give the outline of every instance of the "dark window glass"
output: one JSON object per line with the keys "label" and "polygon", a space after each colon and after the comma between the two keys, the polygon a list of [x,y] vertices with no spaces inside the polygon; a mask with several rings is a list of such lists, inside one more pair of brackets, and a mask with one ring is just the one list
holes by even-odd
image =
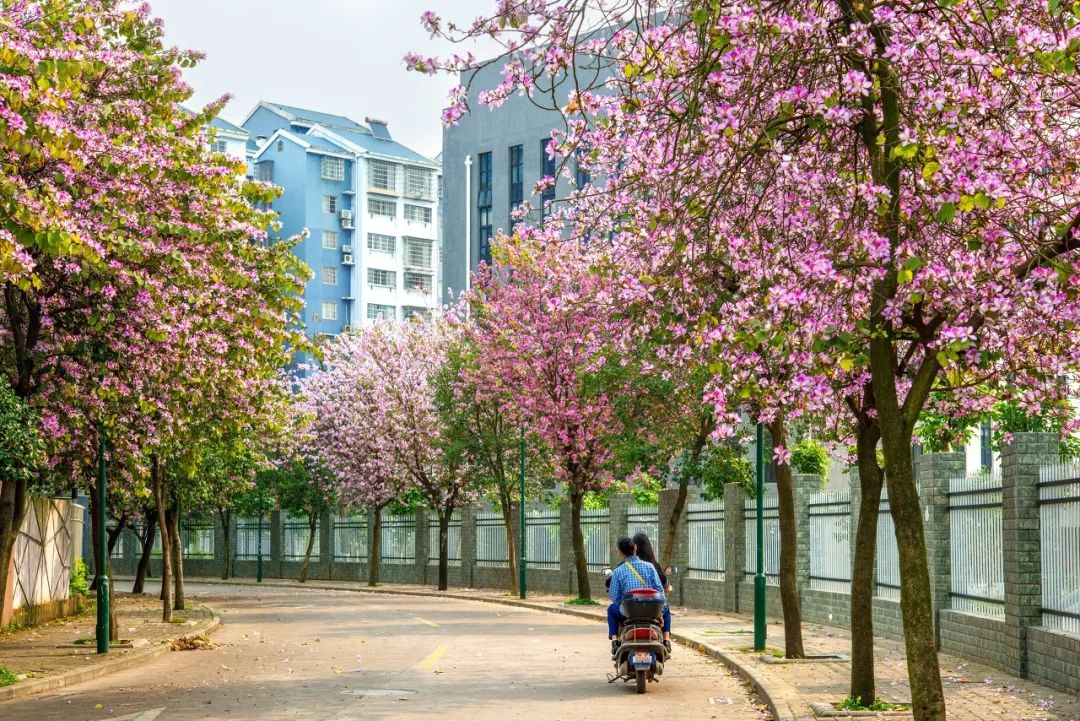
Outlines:
{"label": "dark window glass", "polygon": [[[523,186],[523,146],[517,145],[509,148],[509,208],[511,213],[524,201]],[[509,227],[512,233],[516,223],[511,217]]]}
{"label": "dark window glass", "polygon": [[[541,139],[541,146],[542,176],[554,178],[556,171],[556,159],[548,155],[547,148],[550,138]],[[544,206],[549,202],[555,201],[555,184],[543,190],[541,196],[541,218],[545,214]]]}
{"label": "dark window glass", "polygon": [[478,154],[478,188],[477,203],[479,227],[479,246],[478,261],[491,263],[491,251],[490,244],[492,236],[492,157],[490,152]]}

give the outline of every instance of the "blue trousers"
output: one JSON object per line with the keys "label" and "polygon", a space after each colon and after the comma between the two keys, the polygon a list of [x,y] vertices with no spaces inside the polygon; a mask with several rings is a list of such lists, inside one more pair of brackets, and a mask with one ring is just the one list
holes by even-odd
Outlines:
{"label": "blue trousers", "polygon": [[[618,635],[619,626],[626,621],[626,617],[621,613],[619,604],[612,603],[608,607],[607,612],[608,632],[609,638]],[[663,618],[663,631],[668,634],[671,629],[671,616],[669,607],[665,605],[662,612]]]}

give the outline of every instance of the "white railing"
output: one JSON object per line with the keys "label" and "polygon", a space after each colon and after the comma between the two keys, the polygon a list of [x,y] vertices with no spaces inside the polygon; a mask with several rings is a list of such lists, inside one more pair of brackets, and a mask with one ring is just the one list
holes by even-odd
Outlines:
{"label": "white railing", "polygon": [[812,493],[808,504],[810,548],[810,588],[849,593],[851,582],[851,504],[849,490]]}
{"label": "white railing", "polygon": [[632,537],[638,533],[645,533],[652,542],[653,548],[659,558],[661,551],[661,547],[659,535],[659,520],[658,507],[634,504],[629,507],[627,517],[627,534]]}
{"label": "white railing", "polygon": [[689,556],[688,577],[709,580],[725,580],[725,570],[724,501],[700,501],[688,504],[686,513],[689,539]]}
{"label": "white railing", "polygon": [[[462,524],[460,511],[454,511],[450,519],[447,530],[447,556],[448,566],[461,566],[461,530]],[[428,517],[428,565],[437,565],[439,561],[439,519],[436,512],[430,511]]]}
{"label": "white railing", "polygon": [[486,567],[505,567],[508,562],[508,550],[506,532],[502,513],[497,511],[481,511],[476,514],[476,549],[475,562],[477,566]]}
{"label": "white railing", "polygon": [[[778,498],[775,490],[765,492],[763,503],[764,547],[764,571],[767,584],[778,585],[780,569],[780,533],[778,507]],[[746,536],[745,549],[745,577],[750,581],[756,574],[757,563],[756,512],[756,498],[748,498],[744,504],[745,532]]]}
{"label": "white railing", "polygon": [[1042,593],[1042,617],[1044,626],[1080,635],[1080,462],[1058,463],[1040,470],[1039,503],[1041,539]]}
{"label": "white railing", "polygon": [[584,509],[581,514],[581,524],[585,545],[589,571],[599,571],[611,564],[610,519],[608,509]]}
{"label": "white railing", "polygon": [[895,527],[891,512],[887,493],[887,489],[883,488],[879,509],[877,529],[876,592],[878,597],[896,600],[900,599],[900,584],[899,553],[895,533]]}
{"label": "white railing", "polygon": [[[239,560],[257,560],[259,552],[259,518],[241,518],[236,520],[235,533],[235,552],[234,559]],[[271,521],[267,516],[262,519],[261,532],[262,538],[261,553],[264,560],[269,560],[271,556]],[[160,549],[159,541],[155,532],[155,545]]]}
{"label": "white railing", "polygon": [[951,562],[951,605],[954,610],[996,617],[1004,617],[1004,583],[1002,505],[1002,489],[1000,473],[979,473],[951,479],[948,504]]}
{"label": "white railing", "polygon": [[528,509],[526,516],[526,549],[525,558],[527,568],[532,568],[550,570],[558,570],[560,566],[559,559],[560,545],[559,541],[560,531],[560,514],[558,509]]}
{"label": "white railing", "polygon": [[[282,552],[281,559],[289,561],[302,561],[305,557],[309,537],[312,533],[307,517],[290,517],[282,516]],[[320,554],[320,543],[319,522],[317,519],[313,533],[314,537],[311,553],[311,559],[318,561]],[[264,555],[268,555],[265,548]]]}

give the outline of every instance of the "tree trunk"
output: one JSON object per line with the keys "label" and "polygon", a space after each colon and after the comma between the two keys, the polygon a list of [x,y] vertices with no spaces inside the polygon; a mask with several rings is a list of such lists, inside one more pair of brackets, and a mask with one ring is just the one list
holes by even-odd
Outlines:
{"label": "tree trunk", "polygon": [[[123,530],[127,527],[127,516],[125,512],[119,518],[115,526],[107,531],[107,541],[108,555],[111,557],[122,535]],[[109,577],[112,577],[110,572]]]}
{"label": "tree trunk", "polygon": [[581,515],[584,493],[579,490],[571,491],[571,511],[572,541],[575,558],[578,592],[578,597],[582,599],[591,599],[591,595],[586,552],[581,523]]}
{"label": "tree trunk", "polygon": [[227,508],[223,509],[218,509],[218,514],[222,525],[223,539],[223,557],[221,560],[221,579],[226,580],[229,578],[231,569],[230,567],[232,554],[231,549],[231,531],[230,527],[231,517],[231,510]]}
{"label": "tree trunk", "polygon": [[174,511],[172,515],[172,524],[170,530],[170,540],[174,589],[174,597],[173,604],[174,610],[185,610],[183,552],[180,529],[181,523],[181,507],[178,499],[174,499]]}
{"label": "tree trunk", "polygon": [[154,538],[156,530],[156,517],[149,509],[144,516],[144,533],[140,539],[141,545],[141,553],[132,590],[132,594],[142,594],[144,590],[144,585],[150,563]]}
{"label": "tree trunk", "polygon": [[312,552],[316,535],[316,527],[318,519],[318,514],[309,514],[308,520],[309,528],[309,537],[306,548],[305,555],[299,574],[298,581],[301,583],[305,583],[307,579]]}
{"label": "tree trunk", "polygon": [[[775,468],[778,503],[778,517],[781,540],[780,549],[780,587],[784,625],[786,658],[804,658],[805,654],[802,636],[797,564],[798,548],[793,472],[790,464],[776,463]],[[773,446],[787,446],[786,430],[783,421],[779,419],[768,425]]]}
{"label": "tree trunk", "polygon": [[674,507],[665,532],[665,537],[661,552],[661,565],[666,568],[670,566],[671,558],[676,541],[676,537],[680,521],[684,511],[688,494],[688,483],[684,478],[679,485]]}
{"label": "tree trunk", "polygon": [[[110,643],[115,643],[119,641],[119,626],[117,618],[117,606],[115,598],[115,582],[110,582],[108,590],[109,600],[109,639]],[[114,577],[111,566],[111,559],[107,557],[105,563],[107,575],[111,581]]]}
{"label": "tree trunk", "polygon": [[26,513],[26,491],[27,485],[25,481],[0,480],[0,618],[6,613],[6,600],[4,591],[7,585],[9,572],[11,567],[13,551],[17,535]]}
{"label": "tree trunk", "polygon": [[373,519],[373,525],[369,547],[368,573],[367,586],[372,587],[377,586],[379,581],[379,569],[381,557],[381,522],[382,506],[376,506],[374,510]]}
{"label": "tree trunk", "polygon": [[876,539],[883,475],[876,456],[879,433],[875,425],[859,423],[856,450],[859,473],[860,503],[852,563],[852,575],[850,601],[852,618],[860,621],[851,625],[851,663],[850,696],[857,699],[861,705],[868,706],[876,699],[873,614],[873,599],[875,575]]}
{"label": "tree trunk", "polygon": [[162,551],[161,596],[163,603],[163,611],[162,618],[163,622],[170,622],[172,617],[171,580],[169,545],[168,535],[165,531],[168,527],[167,520],[166,501],[159,459],[155,453],[152,457],[151,477],[157,512],[157,523],[160,533]]}
{"label": "tree trunk", "polygon": [[[942,721],[947,717],[937,653],[933,611],[922,514],[914,474],[911,446],[915,414],[901,408],[896,389],[896,358],[893,343],[887,332],[872,337],[869,346],[870,368],[885,461],[887,488],[899,554],[901,607],[907,664],[915,721]],[[929,385],[918,388],[914,384],[908,392],[908,401],[916,400],[912,395]],[[920,367],[920,381],[925,384],[925,375]],[[932,354],[924,363],[935,364]]]}
{"label": "tree trunk", "polygon": [[507,539],[508,579],[508,587],[510,595],[515,596],[519,595],[518,578],[518,537],[514,527],[514,510],[509,491],[505,488],[505,484],[500,484],[499,500]]}
{"label": "tree trunk", "polygon": [[[170,565],[170,585],[172,582],[172,575],[171,571],[175,568],[173,561],[171,528],[172,528],[174,510],[171,506],[167,506],[164,513],[164,524],[160,526],[160,541],[162,557],[168,556]],[[171,603],[172,601],[172,590],[171,585],[167,592],[163,582],[159,597],[164,601],[167,595]]]}
{"label": "tree trunk", "polygon": [[439,546],[438,577],[438,590],[445,591],[448,587],[448,531],[449,525],[453,512],[453,506],[451,505],[438,511],[439,529]]}
{"label": "tree trunk", "polygon": [[98,528],[98,486],[95,480],[91,479],[88,492],[92,555],[94,563],[92,576],[87,589],[91,592],[96,592],[98,584],[98,579],[101,574],[102,558],[100,539],[100,532]]}

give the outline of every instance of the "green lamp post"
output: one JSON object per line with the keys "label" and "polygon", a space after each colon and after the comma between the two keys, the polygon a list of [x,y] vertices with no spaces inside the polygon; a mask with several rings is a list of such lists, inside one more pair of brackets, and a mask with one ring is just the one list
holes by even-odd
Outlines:
{"label": "green lamp post", "polygon": [[526,599],[527,570],[526,561],[526,482],[525,478],[526,464],[525,429],[521,426],[520,431],[520,487],[519,510],[519,535],[520,543],[518,571],[519,575],[519,599]]}
{"label": "green lamp post", "polygon": [[756,573],[754,577],[754,651],[764,651],[766,644],[766,579],[764,571],[764,526],[763,515],[764,493],[764,461],[763,457],[764,435],[763,425],[759,422],[756,428],[756,524]]}
{"label": "green lamp post", "polygon": [[99,424],[98,463],[98,501],[97,505],[99,550],[97,561],[97,611],[96,638],[97,654],[106,654],[109,649],[110,627],[110,605],[109,582],[107,571],[108,539],[106,526],[107,520],[106,506],[107,502],[106,442],[104,424]]}

